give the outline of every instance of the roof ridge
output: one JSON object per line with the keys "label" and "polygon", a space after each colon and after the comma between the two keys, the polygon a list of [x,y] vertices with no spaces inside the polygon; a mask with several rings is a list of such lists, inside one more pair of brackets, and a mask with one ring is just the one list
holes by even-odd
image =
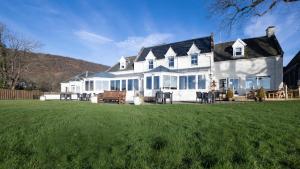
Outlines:
{"label": "roof ridge", "polygon": [[215,43],[215,45],[225,44],[228,43],[232,43],[236,41],[237,39],[241,39],[242,41],[247,40],[256,39],[260,38],[264,38],[268,36],[256,36],[258,37],[244,38],[237,38],[236,40],[232,40],[224,42],[219,43]]}

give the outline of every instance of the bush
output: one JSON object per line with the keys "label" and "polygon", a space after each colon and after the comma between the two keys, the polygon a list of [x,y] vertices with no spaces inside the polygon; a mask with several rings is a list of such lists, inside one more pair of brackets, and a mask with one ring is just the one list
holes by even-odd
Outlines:
{"label": "bush", "polygon": [[227,100],[229,100],[233,98],[233,91],[230,89],[228,89],[226,95]]}
{"label": "bush", "polygon": [[265,91],[262,86],[259,90],[258,88],[257,95],[256,97],[260,100],[258,101],[262,101],[265,97]]}

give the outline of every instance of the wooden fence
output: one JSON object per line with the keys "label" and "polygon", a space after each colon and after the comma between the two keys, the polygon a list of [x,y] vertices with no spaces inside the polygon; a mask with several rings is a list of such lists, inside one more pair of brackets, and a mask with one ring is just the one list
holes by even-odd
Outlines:
{"label": "wooden fence", "polygon": [[40,96],[44,93],[38,90],[27,91],[25,90],[14,90],[4,89],[0,89],[0,100],[13,100],[22,99],[20,100],[25,99],[39,99]]}

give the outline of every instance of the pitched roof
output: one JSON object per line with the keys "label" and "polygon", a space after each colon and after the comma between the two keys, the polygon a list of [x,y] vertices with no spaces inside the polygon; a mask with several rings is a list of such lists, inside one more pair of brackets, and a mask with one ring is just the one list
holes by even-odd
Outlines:
{"label": "pitched roof", "polygon": [[290,68],[290,67],[294,67],[292,66],[298,63],[299,65],[300,63],[300,51],[298,51],[298,52],[294,57],[287,65],[287,67],[286,65],[284,69],[286,70]]}
{"label": "pitched roof", "polygon": [[89,78],[96,77],[111,78],[115,77],[115,75],[111,73],[107,72],[98,72],[93,74],[87,77]]}
{"label": "pitched roof", "polygon": [[[277,39],[276,36],[266,37],[268,36],[261,36],[263,37],[250,38],[246,39],[242,39],[242,41],[246,43],[245,52],[245,57],[243,58],[255,58],[262,57],[277,56],[279,55],[283,56],[283,52]],[[227,42],[223,43],[215,44],[214,49],[214,60],[215,62],[222,61],[240,59],[244,59],[242,58],[233,58],[233,52],[232,45],[233,45],[235,41],[230,41],[232,42]]]}
{"label": "pitched roof", "polygon": [[79,81],[86,77],[90,76],[94,74],[94,72],[86,71],[87,72],[83,72],[72,77],[67,80],[63,81],[62,83],[68,82],[71,81]]}
{"label": "pitched roof", "polygon": [[125,69],[120,69],[120,62],[119,62],[107,70],[107,72],[110,72],[123,71],[133,70],[134,68],[134,62],[136,58],[136,56],[129,56],[124,58],[127,60],[127,65]]}
{"label": "pitched roof", "polygon": [[172,43],[160,45],[149,47],[143,48],[140,52],[140,53],[137,57],[136,61],[144,61],[150,50],[153,52],[156,58],[157,59],[161,59],[165,58],[165,55],[170,47],[172,47],[172,48],[177,55],[178,56],[186,56],[193,43],[200,49],[202,53],[204,53],[211,52],[212,46],[212,40],[213,40],[211,36],[207,36],[209,37],[205,37],[193,39]]}
{"label": "pitched roof", "polygon": [[155,72],[174,72],[174,70],[169,69],[161,65],[149,71],[148,72],[148,73]]}

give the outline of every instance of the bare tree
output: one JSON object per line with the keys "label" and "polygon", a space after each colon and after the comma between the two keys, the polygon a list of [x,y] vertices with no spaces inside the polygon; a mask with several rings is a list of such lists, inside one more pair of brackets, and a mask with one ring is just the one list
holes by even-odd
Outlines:
{"label": "bare tree", "polygon": [[211,2],[210,7],[210,13],[214,16],[222,16],[221,27],[224,28],[228,28],[230,31],[234,25],[243,19],[254,16],[260,17],[263,16],[269,12],[281,3],[287,4],[293,2],[300,1],[300,0],[215,0]]}
{"label": "bare tree", "polygon": [[20,79],[21,75],[23,69],[26,65],[23,64],[22,59],[24,57],[38,47],[39,45],[40,44],[35,41],[29,40],[17,35],[16,33],[12,33],[5,25],[0,23],[0,73],[1,77],[0,78],[1,86],[2,88],[6,88],[15,89],[16,84],[17,84]]}

